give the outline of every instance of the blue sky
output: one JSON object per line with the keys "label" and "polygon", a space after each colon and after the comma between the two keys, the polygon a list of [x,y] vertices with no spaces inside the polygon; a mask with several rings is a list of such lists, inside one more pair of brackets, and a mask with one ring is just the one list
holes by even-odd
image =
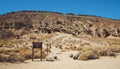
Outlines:
{"label": "blue sky", "polygon": [[48,11],[61,12],[65,14],[67,13],[82,14],[86,14],[100,16],[110,18],[116,19],[120,19],[120,0],[1,0],[0,3],[0,14],[5,14],[5,13],[13,11],[14,13],[14,11],[29,10],[45,11]]}

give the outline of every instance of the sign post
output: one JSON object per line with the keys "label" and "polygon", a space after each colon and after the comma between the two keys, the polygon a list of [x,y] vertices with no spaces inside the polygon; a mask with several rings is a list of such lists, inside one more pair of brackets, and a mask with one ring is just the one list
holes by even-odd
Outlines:
{"label": "sign post", "polygon": [[42,62],[42,42],[32,42],[33,45],[32,50],[32,62],[34,59],[34,48],[40,48],[40,55],[41,55],[40,59]]}

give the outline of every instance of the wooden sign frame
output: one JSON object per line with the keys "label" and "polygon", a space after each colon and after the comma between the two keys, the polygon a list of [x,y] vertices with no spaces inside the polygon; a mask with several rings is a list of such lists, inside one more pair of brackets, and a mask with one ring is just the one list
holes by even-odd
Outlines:
{"label": "wooden sign frame", "polygon": [[34,48],[39,48],[40,50],[40,55],[41,55],[40,59],[42,62],[42,46],[43,42],[32,42],[33,46],[32,47],[32,61],[34,61]]}

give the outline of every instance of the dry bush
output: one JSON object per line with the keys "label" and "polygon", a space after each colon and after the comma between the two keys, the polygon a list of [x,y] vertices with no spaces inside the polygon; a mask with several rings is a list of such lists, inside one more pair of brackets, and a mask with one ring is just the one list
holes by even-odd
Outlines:
{"label": "dry bush", "polygon": [[25,61],[24,57],[22,57],[15,53],[10,53],[9,57],[8,58],[8,62],[14,63],[17,62],[21,62]]}
{"label": "dry bush", "polygon": [[19,51],[20,50],[15,50],[11,49],[10,51],[10,49],[2,48],[0,50],[0,62],[23,62],[24,61],[24,57],[22,57],[18,55]]}
{"label": "dry bush", "polygon": [[100,56],[115,56],[114,52],[112,51],[111,47],[107,46],[102,46],[100,47],[95,47],[96,50]]}
{"label": "dry bush", "polygon": [[26,49],[26,50],[21,52],[20,55],[21,56],[25,58],[26,59],[31,59],[32,57],[32,50],[28,49]]}
{"label": "dry bush", "polygon": [[[20,52],[20,56],[24,57],[26,59],[32,59],[32,49],[31,49],[25,48],[27,49],[22,49],[21,54]],[[40,49],[34,49],[34,58],[40,58],[41,57],[41,53]],[[43,48],[42,54],[42,58],[46,58],[45,50]]]}
{"label": "dry bush", "polygon": [[31,59],[32,57],[32,49],[31,49],[28,47],[21,47],[19,48],[20,52],[20,56],[24,57],[26,59]]}
{"label": "dry bush", "polygon": [[19,53],[20,53],[20,50],[18,49],[14,49],[16,50],[12,50],[12,52]]}
{"label": "dry bush", "polygon": [[[36,53],[35,53],[34,57],[36,58],[40,58],[41,56],[41,52],[40,51]],[[42,53],[42,58],[45,59],[46,57],[46,55],[44,51]]]}
{"label": "dry bush", "polygon": [[[96,59],[99,58],[99,56],[115,56],[115,54],[114,52],[116,49],[117,48],[117,51],[119,51],[117,47],[110,47],[110,46],[99,46],[99,47],[88,46],[88,47],[85,47],[80,51],[79,58],[80,60],[89,60],[89,59]],[[115,48],[115,49],[114,48]],[[113,50],[114,50],[114,51]]]}
{"label": "dry bush", "polygon": [[8,54],[12,51],[8,50],[4,49],[6,48],[1,48],[0,51],[0,53],[7,54]]}
{"label": "dry bush", "polygon": [[[26,60],[27,59],[31,59],[32,57],[32,49],[31,49],[28,47],[20,47],[20,48],[15,50],[11,49],[13,50],[8,50],[4,48],[0,49],[0,62],[5,62],[3,61],[8,62],[12,62],[10,63],[17,62],[22,62]],[[35,52],[34,57],[36,58],[40,58],[41,57],[41,53],[40,49],[34,49],[34,54]],[[42,57],[43,59],[46,58],[46,52],[45,54],[46,50],[47,49],[43,49],[42,53]],[[8,55],[10,56],[7,56]]]}
{"label": "dry bush", "polygon": [[20,53],[24,53],[26,50],[30,50],[30,48],[28,47],[20,47],[19,49]]}
{"label": "dry bush", "polygon": [[0,62],[7,62],[8,58],[8,55],[0,53]]}
{"label": "dry bush", "polygon": [[[41,50],[40,49],[36,49],[34,50],[35,54],[34,57],[36,58],[40,58],[41,56]],[[46,57],[46,53],[44,52],[48,52],[47,51],[46,47],[45,49],[42,49],[42,58],[45,59]]]}
{"label": "dry bush", "polygon": [[117,45],[115,46],[111,46],[112,51],[116,53],[120,53],[120,44],[119,46]]}
{"label": "dry bush", "polygon": [[0,40],[0,46],[1,46],[4,47],[2,46],[9,48],[13,48],[14,46],[11,39],[6,39],[8,40]]}
{"label": "dry bush", "polygon": [[86,51],[81,53],[79,57],[80,60],[85,60],[94,59],[98,59],[99,57],[99,55],[95,52],[91,50],[92,51]]}
{"label": "dry bush", "polygon": [[20,51],[16,49],[11,49],[1,48],[0,51],[0,53],[8,55],[12,52],[17,53],[21,52]]}
{"label": "dry bush", "polygon": [[98,56],[114,56],[115,55],[110,46],[101,46],[97,47],[89,46],[90,47],[85,47],[84,46],[83,51],[92,51],[97,53],[98,54],[100,55]]}

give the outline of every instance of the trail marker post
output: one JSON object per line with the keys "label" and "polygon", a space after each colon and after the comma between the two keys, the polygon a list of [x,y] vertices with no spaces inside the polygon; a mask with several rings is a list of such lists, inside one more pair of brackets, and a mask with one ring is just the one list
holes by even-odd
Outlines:
{"label": "trail marker post", "polygon": [[40,59],[42,62],[42,44],[44,43],[40,42],[32,42],[33,46],[32,47],[32,62],[34,59],[34,48],[39,48],[40,50],[40,55],[41,55]]}

